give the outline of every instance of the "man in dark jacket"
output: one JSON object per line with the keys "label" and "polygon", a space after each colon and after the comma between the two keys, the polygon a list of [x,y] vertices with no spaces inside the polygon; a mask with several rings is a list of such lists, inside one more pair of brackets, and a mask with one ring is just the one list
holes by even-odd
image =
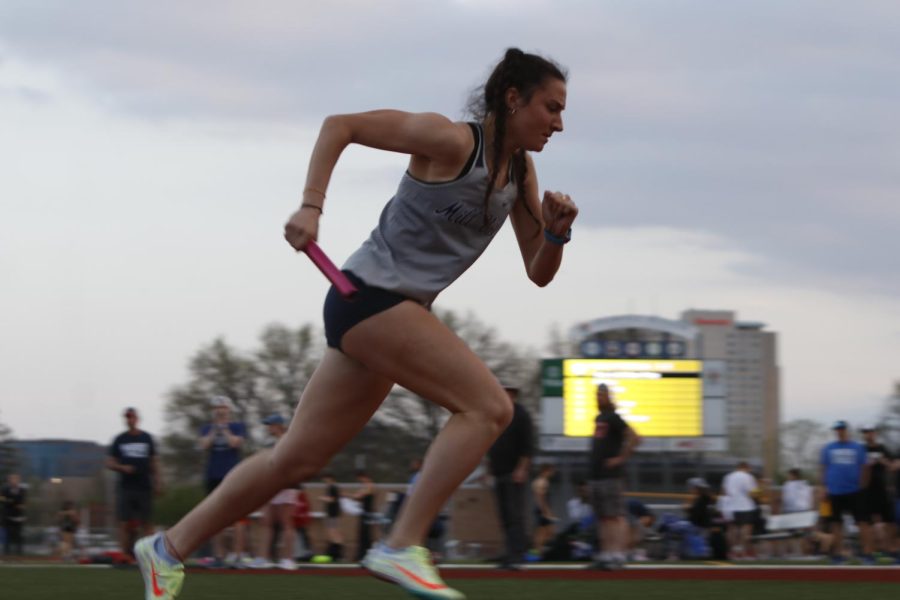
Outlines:
{"label": "man in dark jacket", "polygon": [[522,560],[528,548],[525,519],[529,473],[533,451],[533,426],[531,417],[527,409],[518,402],[518,390],[517,386],[506,384],[504,387],[514,407],[513,419],[488,452],[490,472],[494,479],[494,487],[505,540],[505,553],[500,563],[500,568],[514,570]]}

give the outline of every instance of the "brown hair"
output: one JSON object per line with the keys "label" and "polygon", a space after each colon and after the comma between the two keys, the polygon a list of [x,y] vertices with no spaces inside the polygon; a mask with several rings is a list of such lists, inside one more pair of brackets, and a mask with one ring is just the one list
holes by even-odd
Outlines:
{"label": "brown hair", "polygon": [[[508,114],[505,97],[507,89],[515,88],[526,102],[530,101],[535,90],[541,86],[546,79],[553,78],[565,82],[568,76],[559,65],[538,55],[526,53],[517,48],[508,48],[505,53],[504,57],[495,67],[484,85],[473,92],[468,105],[469,113],[483,122],[489,115],[494,117],[494,136],[492,148],[493,152],[490,168],[491,176],[485,195],[485,223],[487,222],[489,201],[497,175],[500,157],[506,133],[506,122]],[[527,164],[524,150],[520,149],[512,155],[512,179],[517,186],[517,201],[521,201],[536,222],[541,222],[524,203],[525,197],[524,182],[527,175]]]}

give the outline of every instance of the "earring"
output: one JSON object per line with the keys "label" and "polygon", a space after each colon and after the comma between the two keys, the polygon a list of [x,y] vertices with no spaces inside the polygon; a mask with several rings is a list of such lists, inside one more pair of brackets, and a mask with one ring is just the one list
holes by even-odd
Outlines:
{"label": "earring", "polygon": [[517,108],[516,107],[512,107],[509,112],[510,116],[515,115],[517,110]]}

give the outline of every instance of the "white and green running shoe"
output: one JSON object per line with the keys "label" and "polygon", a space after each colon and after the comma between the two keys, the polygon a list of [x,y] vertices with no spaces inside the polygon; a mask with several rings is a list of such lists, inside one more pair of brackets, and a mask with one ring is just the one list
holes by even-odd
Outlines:
{"label": "white and green running shoe", "polygon": [[398,585],[414,596],[428,600],[465,600],[465,596],[460,592],[449,587],[444,583],[432,563],[428,550],[417,545],[395,550],[386,548],[382,543],[369,550],[362,562],[362,566],[376,577]]}
{"label": "white and green running shoe", "polygon": [[161,538],[162,533],[158,533],[152,536],[140,539],[134,546],[134,553],[145,583],[145,600],[173,600],[181,590],[184,577],[184,567],[182,563],[172,563],[160,556],[155,547],[157,539]]}

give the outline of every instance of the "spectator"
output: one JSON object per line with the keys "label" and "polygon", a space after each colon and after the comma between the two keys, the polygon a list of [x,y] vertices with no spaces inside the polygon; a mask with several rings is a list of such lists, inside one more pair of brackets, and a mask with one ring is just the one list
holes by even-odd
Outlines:
{"label": "spectator", "polygon": [[25,505],[27,497],[26,489],[21,485],[20,475],[16,473],[10,473],[7,477],[7,484],[0,489],[0,505],[2,505],[2,522],[5,530],[4,549],[4,554],[8,556],[15,554],[20,556],[24,555],[23,534],[23,529],[26,518],[25,513]]}
{"label": "spectator", "polygon": [[556,518],[553,514],[549,502],[549,482],[555,472],[555,466],[548,464],[540,466],[538,475],[531,484],[535,507],[536,528],[534,533],[533,546],[535,555],[539,557],[543,552],[545,546],[554,536]]}
{"label": "spectator", "polygon": [[[274,566],[286,570],[295,570],[297,566],[293,559],[294,541],[294,521],[293,517],[297,494],[296,487],[282,489],[274,496],[263,510],[262,532],[260,538],[260,547],[256,558],[250,565],[255,568],[270,568]],[[286,430],[285,419],[279,414],[272,414],[264,419],[263,423],[267,428],[271,439],[267,446],[274,447],[284,434]],[[273,563],[273,544],[276,526],[280,532],[280,540],[277,546],[281,549],[277,552],[280,558],[277,564]]]}
{"label": "spectator", "polygon": [[117,491],[117,515],[120,525],[119,529],[121,550],[125,555],[133,558],[132,547],[136,538],[132,537],[134,533],[145,536],[153,534],[151,519],[154,493],[161,494],[162,488],[159,464],[154,440],[150,434],[138,428],[139,417],[135,408],[129,407],[122,413],[128,429],[116,437],[110,446],[107,461],[107,468],[119,472]]}
{"label": "spectator", "polygon": [[715,499],[711,491],[709,484],[702,478],[698,477],[693,477],[688,482],[691,494],[691,501],[684,506],[687,518],[693,525],[706,532],[712,527],[714,517],[716,512],[715,505]]}
{"label": "spectator", "polygon": [[518,570],[518,564],[524,557],[528,546],[525,520],[527,496],[527,485],[533,452],[533,423],[529,412],[518,400],[519,389],[515,386],[510,384],[504,384],[504,388],[513,406],[513,416],[511,422],[491,447],[488,453],[489,470],[494,482],[494,490],[504,538],[505,550],[498,568],[510,570]]}
{"label": "spectator", "polygon": [[863,445],[850,439],[847,422],[839,419],[832,427],[837,439],[823,447],[820,457],[820,480],[827,494],[830,506],[830,527],[833,538],[831,544],[832,560],[836,565],[844,562],[843,547],[843,517],[845,513],[850,513],[858,525],[863,539],[868,535],[868,522],[863,512],[861,491],[867,482],[868,474],[866,449]]}
{"label": "spectator", "polygon": [[601,383],[597,388],[596,395],[599,414],[596,418],[589,460],[591,493],[594,512],[597,519],[599,549],[591,568],[606,570],[624,567],[628,536],[624,495],[624,465],[640,441],[640,437],[618,414],[607,385]]}
{"label": "spectator", "polygon": [[800,469],[793,468],[788,471],[787,478],[782,487],[781,494],[781,509],[784,514],[814,510],[814,490],[802,476]]}
{"label": "spectator", "polygon": [[311,560],[313,556],[311,542],[306,528],[311,521],[310,506],[308,495],[304,489],[302,484],[298,484],[296,495],[296,502],[293,515],[295,532],[297,537],[297,548],[295,560],[299,562],[305,562]]}
{"label": "spectator", "polygon": [[753,555],[752,543],[751,539],[755,520],[757,515],[757,505],[752,496],[758,488],[758,484],[746,461],[741,461],[735,470],[726,475],[722,483],[722,494],[727,497],[726,503],[731,516],[728,535],[732,558],[743,559]]}
{"label": "spectator", "polygon": [[341,503],[340,490],[333,475],[330,473],[326,473],[321,476],[326,487],[324,495],[319,498],[324,504],[326,539],[328,544],[326,554],[332,561],[340,561],[343,557],[343,536],[340,529]]}
{"label": "spectator", "polygon": [[[767,516],[777,512],[777,505],[773,508],[773,497],[776,492],[773,488],[771,479],[766,477],[761,472],[757,474],[752,473],[757,481],[757,486],[751,495],[754,502],[754,512],[751,536],[764,536],[767,531]],[[753,552],[756,557],[771,557],[774,553],[770,539],[764,538],[754,544]]]}
{"label": "spectator", "polygon": [[[787,514],[805,512],[815,510],[814,501],[814,489],[802,477],[800,470],[795,467],[788,471],[786,480],[781,488],[781,514]],[[791,556],[801,556],[809,553],[809,549],[803,547],[811,537],[812,529],[794,530],[794,535],[786,540],[787,554]]]}
{"label": "spectator", "polygon": [[587,481],[581,480],[576,483],[576,495],[567,501],[567,515],[571,524],[576,524],[581,531],[593,531],[595,524],[595,519],[590,499],[590,488]]}
{"label": "spectator", "polygon": [[629,498],[626,503],[627,513],[627,517],[630,533],[628,547],[628,552],[632,559],[638,561],[645,561],[648,559],[646,551],[642,546],[644,539],[649,531],[651,531],[656,521],[656,517],[644,503],[634,498]]}
{"label": "spectator", "polygon": [[710,557],[717,560],[728,560],[729,549],[727,536],[728,522],[719,508],[719,501],[726,497],[716,498],[709,483],[703,478],[696,477],[689,480],[688,483],[691,488],[693,498],[688,508],[688,519],[706,539],[709,547]]}
{"label": "spectator", "polygon": [[372,478],[364,471],[358,471],[355,476],[360,485],[359,489],[351,496],[355,500],[360,504],[361,511],[359,517],[359,521],[356,556],[356,562],[360,562],[371,547],[373,542],[371,528],[372,522],[376,516],[374,511],[375,487]]}
{"label": "spectator", "polygon": [[58,513],[57,517],[57,521],[60,533],[59,557],[63,560],[71,560],[74,558],[75,536],[80,522],[78,511],[74,502],[70,500],[67,500],[62,503],[61,509]]}
{"label": "spectator", "polygon": [[[241,459],[241,452],[246,436],[246,429],[244,423],[231,420],[232,401],[228,397],[219,395],[210,399],[212,421],[200,428],[199,448],[207,453],[205,473],[205,489],[208,496],[221,483],[227,474]],[[227,564],[236,564],[247,558],[245,550],[245,522],[239,521],[234,525],[232,550],[224,560],[223,539],[224,531],[212,537],[213,565],[220,566]]]}
{"label": "spectator", "polygon": [[874,562],[873,554],[876,546],[876,532],[881,532],[880,549],[886,553],[893,553],[896,549],[894,542],[896,531],[894,508],[888,488],[888,472],[894,460],[886,446],[878,441],[878,433],[875,425],[867,425],[862,428],[866,451],[869,474],[867,482],[861,493],[861,507],[863,519],[870,524],[862,541],[863,555],[864,562]]}

